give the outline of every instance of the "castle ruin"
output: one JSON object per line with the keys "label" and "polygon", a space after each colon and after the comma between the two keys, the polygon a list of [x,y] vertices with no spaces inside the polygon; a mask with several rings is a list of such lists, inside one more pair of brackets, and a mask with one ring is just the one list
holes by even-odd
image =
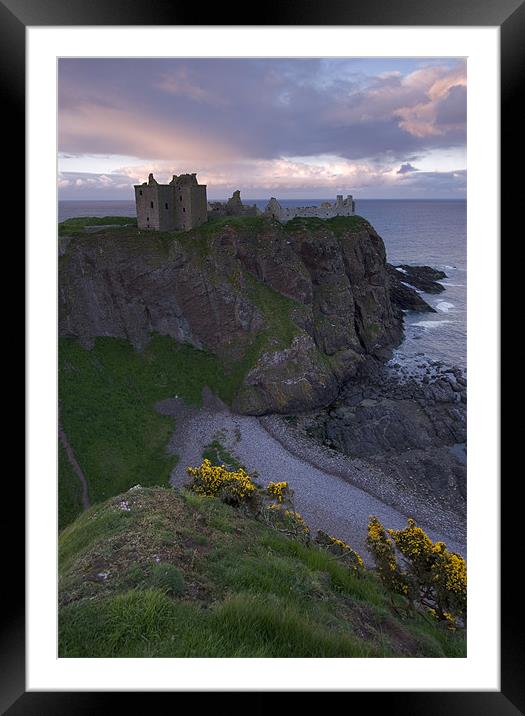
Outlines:
{"label": "castle ruin", "polygon": [[241,199],[239,190],[236,190],[230,198],[225,202],[215,201],[208,203],[208,213],[210,217],[241,216],[257,216],[263,213],[254,205],[244,205]]}
{"label": "castle ruin", "polygon": [[148,182],[134,186],[136,203],[138,228],[162,231],[189,230],[206,222],[208,218],[207,205],[206,185],[198,184],[195,173],[176,176],[175,174],[169,184],[160,184],[154,179],[153,174],[149,174]]}
{"label": "castle ruin", "polygon": [[293,207],[283,208],[276,198],[272,197],[268,203],[264,214],[285,223],[296,217],[314,217],[324,219],[331,218],[337,216],[350,216],[355,214],[355,202],[350,194],[344,200],[342,195],[338,195],[334,203],[325,202],[318,206]]}
{"label": "castle ruin", "polygon": [[168,184],[159,184],[150,172],[147,182],[134,186],[135,193],[138,229],[165,231],[190,230],[207,222],[208,218],[232,216],[265,216],[285,223],[297,217],[328,219],[337,216],[350,216],[355,214],[355,202],[350,194],[344,200],[343,195],[338,195],[334,203],[324,202],[318,206],[282,207],[274,196],[270,199],[263,213],[254,204],[250,206],[242,204],[239,190],[235,191],[232,196],[225,202],[216,201],[207,203],[206,185],[198,184],[195,173],[190,174],[174,175]]}

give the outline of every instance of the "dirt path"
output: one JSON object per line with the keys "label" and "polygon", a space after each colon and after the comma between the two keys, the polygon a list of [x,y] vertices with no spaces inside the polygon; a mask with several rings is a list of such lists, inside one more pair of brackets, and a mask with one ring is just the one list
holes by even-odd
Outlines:
{"label": "dirt path", "polygon": [[[369,515],[376,515],[388,527],[398,529],[405,526],[408,512],[404,512],[351,483],[353,469],[355,480],[363,480],[363,466],[345,458],[347,474],[333,474],[330,464],[323,470],[319,457],[315,462],[296,447],[291,451],[264,426],[265,421],[251,416],[234,415],[216,399],[207,394],[203,408],[198,409],[186,406],[180,399],[165,400],[157,405],[158,412],[176,417],[177,426],[170,443],[169,450],[179,455],[180,461],[171,474],[171,483],[180,487],[188,481],[185,467],[201,464],[203,448],[216,439],[250,471],[257,470],[259,483],[265,484],[272,480],[287,480],[295,493],[295,506],[313,530],[322,529],[344,540],[366,556],[365,542]],[[443,539],[451,549],[466,555],[466,545],[461,535],[417,520],[434,541]]]}
{"label": "dirt path", "polygon": [[69,442],[66,434],[59,421],[58,428],[58,432],[59,438],[66,453],[71,466],[81,482],[82,490],[81,498],[82,502],[83,510],[87,510],[90,506],[90,502],[87,481],[79,464],[76,458],[73,450]]}

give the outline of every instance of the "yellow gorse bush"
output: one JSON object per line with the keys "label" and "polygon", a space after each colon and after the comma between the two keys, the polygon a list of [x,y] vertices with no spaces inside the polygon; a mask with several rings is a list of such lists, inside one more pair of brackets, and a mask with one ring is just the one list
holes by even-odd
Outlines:
{"label": "yellow gorse bush", "polygon": [[301,514],[293,509],[289,509],[284,503],[277,502],[266,505],[266,511],[272,526],[280,531],[285,533],[302,541],[309,541],[310,530],[307,524]]}
{"label": "yellow gorse bush", "polygon": [[[378,572],[384,584],[393,591],[406,596],[411,604],[418,604],[426,608],[427,612],[447,623],[450,628],[456,628],[459,619],[464,622],[466,618],[467,582],[466,562],[461,556],[448,550],[443,542],[433,543],[426,533],[410,517],[405,528],[401,530],[385,529],[377,517],[371,517],[368,526],[367,544],[374,558]],[[397,559],[396,548],[402,556],[405,568],[401,569]]]}
{"label": "yellow gorse bush", "polygon": [[322,530],[318,530],[316,535],[315,542],[322,547],[346,566],[357,576],[361,576],[365,569],[364,562],[360,555],[349,545],[342,540],[334,536],[328,534]]}
{"label": "yellow gorse bush", "polygon": [[209,459],[204,459],[201,465],[197,467],[188,467],[187,472],[193,478],[191,489],[198,494],[209,496],[217,496],[227,503],[237,505],[255,495],[257,489],[250,476],[241,467],[237,470],[228,470],[224,465],[218,466],[212,465]]}
{"label": "yellow gorse bush", "polygon": [[393,538],[396,545],[399,550],[404,556],[413,561],[426,561],[432,553],[434,544],[422,529],[418,527],[413,519],[409,518],[407,522],[407,527],[402,530],[397,531],[392,529],[387,530],[388,534]]}
{"label": "yellow gorse bush", "polygon": [[288,483],[285,481],[278,482],[270,482],[266,489],[270,496],[277,499],[278,503],[282,503],[288,495]]}
{"label": "yellow gorse bush", "polygon": [[[451,630],[466,621],[467,577],[465,560],[459,555],[448,550],[443,542],[433,543],[426,533],[410,517],[405,528],[400,530],[386,529],[377,517],[371,517],[368,525],[367,546],[373,556],[380,579],[389,590],[406,598],[411,609],[417,606],[424,609],[426,614],[445,623]],[[214,465],[205,458],[200,466],[186,468],[192,478],[191,489],[197,494],[216,497],[229,504],[237,506],[248,501],[251,509],[277,529],[308,544],[311,531],[300,513],[293,507],[293,492],[286,481],[271,481],[264,491],[258,489],[251,477],[244,469],[230,470],[224,465]],[[364,563],[360,555],[341,539],[318,530],[316,541],[336,557],[345,563],[358,576],[365,570]]]}
{"label": "yellow gorse bush", "polygon": [[289,486],[288,482],[284,481],[272,481],[266,487],[266,495],[273,501],[266,505],[264,512],[266,520],[270,522],[274,528],[304,542],[308,542],[310,535],[310,531],[308,526],[300,513],[295,510],[293,503],[293,491]]}
{"label": "yellow gorse bush", "polygon": [[284,516],[293,523],[298,531],[307,537],[310,533],[310,529],[302,516],[299,512],[292,510],[284,509]]}
{"label": "yellow gorse bush", "polygon": [[329,551],[342,556],[344,560],[350,567],[358,577],[364,570],[364,562],[360,555],[349,545],[343,541],[333,536],[329,536],[330,542],[328,546]]}
{"label": "yellow gorse bush", "polygon": [[412,582],[408,579],[408,575],[404,574],[399,567],[395,547],[382,524],[377,517],[371,517],[368,525],[367,542],[367,546],[374,559],[379,576],[386,587],[391,591],[395,593],[400,594],[410,599],[414,591]]}

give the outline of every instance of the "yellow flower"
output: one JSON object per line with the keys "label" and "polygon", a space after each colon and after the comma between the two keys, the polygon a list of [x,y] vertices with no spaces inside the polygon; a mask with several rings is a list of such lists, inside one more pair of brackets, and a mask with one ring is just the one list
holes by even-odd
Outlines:
{"label": "yellow flower", "polygon": [[188,474],[193,477],[192,489],[198,494],[209,496],[227,493],[233,500],[242,501],[251,495],[256,491],[256,487],[249,475],[241,468],[235,471],[228,470],[224,465],[218,466],[212,465],[209,459],[204,459],[203,463],[198,467],[187,467]]}
{"label": "yellow flower", "polygon": [[288,483],[284,481],[279,482],[270,482],[267,487],[267,491],[271,496],[276,497],[279,503],[283,502],[285,495],[288,489]]}

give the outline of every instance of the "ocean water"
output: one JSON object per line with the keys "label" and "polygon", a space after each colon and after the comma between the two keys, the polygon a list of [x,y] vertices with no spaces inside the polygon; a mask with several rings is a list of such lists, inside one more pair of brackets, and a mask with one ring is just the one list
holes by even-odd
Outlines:
{"label": "ocean water", "polygon": [[[437,360],[466,369],[466,294],[467,274],[466,251],[466,200],[376,200],[356,199],[356,212],[370,221],[384,241],[389,262],[395,264],[429,265],[445,271],[447,278],[442,281],[446,290],[439,294],[422,293],[422,297],[435,309],[436,313],[407,313],[405,317],[405,340],[395,353],[392,363],[398,363],[410,369],[429,360]],[[77,216],[103,216],[110,215],[135,216],[135,201],[59,201],[58,221]],[[331,199],[281,200],[284,207],[314,205]],[[256,204],[263,210],[268,199],[242,199],[245,204]]]}

